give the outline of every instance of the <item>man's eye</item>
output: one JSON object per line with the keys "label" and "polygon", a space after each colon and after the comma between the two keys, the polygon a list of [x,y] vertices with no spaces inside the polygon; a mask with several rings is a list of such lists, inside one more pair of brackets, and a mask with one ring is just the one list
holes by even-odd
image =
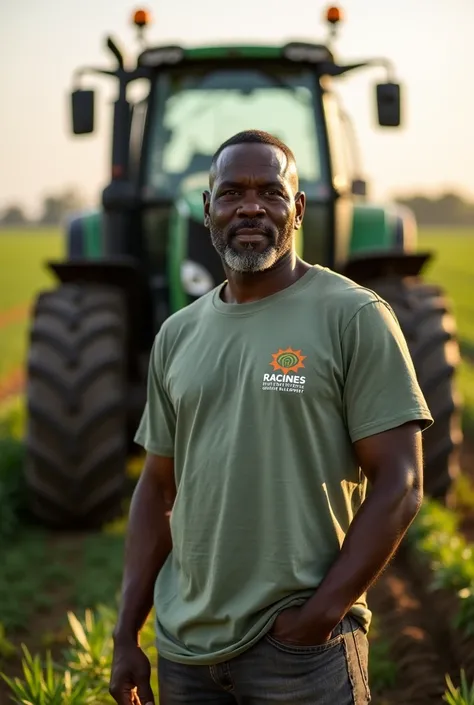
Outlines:
{"label": "man's eye", "polygon": [[238,195],[239,193],[237,190],[233,189],[229,189],[221,193],[222,197],[223,196],[231,195],[230,196]]}

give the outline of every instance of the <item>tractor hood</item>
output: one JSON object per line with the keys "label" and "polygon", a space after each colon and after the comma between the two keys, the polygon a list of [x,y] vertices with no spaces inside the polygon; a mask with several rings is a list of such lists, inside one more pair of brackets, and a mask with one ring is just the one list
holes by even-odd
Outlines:
{"label": "tractor hood", "polygon": [[375,252],[402,251],[407,253],[416,251],[417,241],[417,227],[413,213],[408,209],[394,203],[375,205],[376,204],[356,203],[353,209],[353,217],[349,253],[349,257],[360,257],[366,253],[371,254]]}

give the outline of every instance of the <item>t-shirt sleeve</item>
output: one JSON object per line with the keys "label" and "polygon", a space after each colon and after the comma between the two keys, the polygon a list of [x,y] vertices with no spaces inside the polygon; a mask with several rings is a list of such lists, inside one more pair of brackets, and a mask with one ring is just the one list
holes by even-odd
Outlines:
{"label": "t-shirt sleeve", "polygon": [[149,363],[147,385],[147,397],[145,407],[134,440],[148,452],[167,457],[174,457],[174,444],[176,424],[176,417],[173,405],[165,387],[164,376],[163,354],[160,334],[158,334],[152,347]]}
{"label": "t-shirt sleeve", "polygon": [[363,305],[348,324],[343,334],[342,343],[345,377],[343,400],[346,422],[352,442],[390,429],[411,421],[419,421],[422,431],[431,425],[433,420],[418,382],[411,356],[405,338],[391,307],[380,299]]}

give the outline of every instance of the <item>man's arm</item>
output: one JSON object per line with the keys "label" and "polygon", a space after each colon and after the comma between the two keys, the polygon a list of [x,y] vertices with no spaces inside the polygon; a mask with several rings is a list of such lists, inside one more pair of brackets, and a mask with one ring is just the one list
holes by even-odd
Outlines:
{"label": "man's arm", "polygon": [[153,703],[153,696],[150,685],[150,663],[139,647],[139,633],[152,608],[155,581],[172,548],[169,517],[176,495],[173,458],[154,455],[148,452],[143,470],[132,499],[126,543],[121,603],[114,635],[114,658],[109,691],[119,705],[128,705],[133,702],[131,693],[137,688],[141,703]]}
{"label": "man's arm", "polygon": [[[371,585],[392,556],[421,505],[423,480],[421,431],[433,421],[418,382],[407,344],[393,311],[384,302],[376,300],[362,306],[346,327],[341,338],[344,372],[343,411],[348,434],[361,468],[372,485],[370,493],[356,514],[347,531],[341,550],[311,599],[305,604],[300,613],[276,619],[275,629],[281,639],[303,643],[320,643],[325,641],[333,629],[357,600]],[[291,627],[292,618],[296,625]]]}
{"label": "man's arm", "polygon": [[303,607],[303,618],[319,631],[330,633],[361,595],[371,586],[392,556],[420,508],[423,496],[421,431],[418,423],[409,423],[396,428],[358,441],[353,445],[361,467],[372,486],[371,490],[350,526],[337,559],[328,572],[314,595]]}
{"label": "man's arm", "polygon": [[155,581],[172,548],[169,518],[176,494],[173,458],[158,456],[148,453],[143,470],[132,499],[126,541],[121,603],[114,637],[136,639],[153,606],[153,594]]}

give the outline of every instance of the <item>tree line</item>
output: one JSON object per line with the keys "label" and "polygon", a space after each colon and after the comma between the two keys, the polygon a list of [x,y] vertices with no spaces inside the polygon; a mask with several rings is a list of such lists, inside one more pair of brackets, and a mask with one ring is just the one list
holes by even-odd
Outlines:
{"label": "tree line", "polygon": [[[474,226],[474,201],[469,201],[455,193],[445,193],[438,197],[434,198],[416,194],[408,198],[395,196],[393,200],[398,203],[409,207],[414,213],[419,224],[430,226],[438,225],[443,226]],[[0,213],[0,226],[7,227],[36,226],[59,226],[69,214],[82,208],[84,204],[78,193],[73,189],[68,189],[61,193],[46,195],[43,200],[39,217],[33,220],[28,217],[23,206],[17,203],[8,204]]]}
{"label": "tree line", "polygon": [[409,198],[393,198],[396,202],[409,208],[414,212],[419,225],[434,226],[474,226],[474,202],[469,201],[454,193],[446,193],[436,198],[430,198],[423,195],[415,195]]}
{"label": "tree line", "polygon": [[0,213],[0,227],[59,226],[68,215],[83,208],[85,204],[78,192],[71,188],[56,194],[47,194],[42,200],[39,217],[32,219],[26,214],[26,210],[21,203],[13,203],[6,205]]}

